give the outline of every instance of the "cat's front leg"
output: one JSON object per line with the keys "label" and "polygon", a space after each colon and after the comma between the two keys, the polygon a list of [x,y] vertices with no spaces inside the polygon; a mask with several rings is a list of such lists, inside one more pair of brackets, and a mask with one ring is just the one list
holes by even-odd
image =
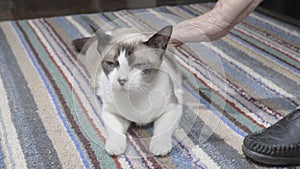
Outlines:
{"label": "cat's front leg", "polygon": [[113,113],[107,112],[109,111],[104,111],[102,115],[102,119],[104,120],[106,131],[106,136],[107,134],[106,140],[105,149],[108,154],[113,155],[119,155],[125,152],[126,148],[127,148],[126,133],[128,128],[131,122],[118,115]]}
{"label": "cat's front leg", "polygon": [[151,138],[150,145],[150,150],[153,154],[157,156],[161,155],[165,155],[169,153],[171,151],[172,147],[172,137],[173,133],[177,128],[179,124],[182,114],[181,106],[179,106],[174,104],[169,106],[167,107],[169,107],[166,112],[162,115],[154,122],[154,126],[153,137]]}

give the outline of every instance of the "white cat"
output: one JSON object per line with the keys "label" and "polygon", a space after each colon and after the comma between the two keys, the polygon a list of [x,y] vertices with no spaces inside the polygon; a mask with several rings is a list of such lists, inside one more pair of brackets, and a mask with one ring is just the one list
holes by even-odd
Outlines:
{"label": "white cat", "polygon": [[[151,37],[134,29],[121,29],[105,33],[92,27],[95,32],[95,36],[93,41],[89,42],[88,48],[84,52],[87,58],[88,67],[97,94],[102,98],[103,104],[101,116],[105,124],[106,132],[106,141],[105,150],[111,155],[119,155],[125,152],[127,146],[126,139],[126,133],[128,128],[132,122],[142,125],[154,122],[154,128],[149,149],[155,155],[165,155],[171,151],[172,147],[172,134],[178,126],[182,115],[181,82],[181,77],[176,68],[175,64],[166,56],[169,52],[166,52],[168,42],[172,32],[172,26],[166,26]],[[74,45],[79,52],[84,41],[75,40]]]}

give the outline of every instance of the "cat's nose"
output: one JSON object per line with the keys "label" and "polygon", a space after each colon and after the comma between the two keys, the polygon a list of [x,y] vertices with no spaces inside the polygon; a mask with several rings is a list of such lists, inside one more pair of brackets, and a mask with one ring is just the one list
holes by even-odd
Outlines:
{"label": "cat's nose", "polygon": [[125,78],[118,78],[118,81],[121,86],[125,86],[124,85],[127,81],[127,79]]}

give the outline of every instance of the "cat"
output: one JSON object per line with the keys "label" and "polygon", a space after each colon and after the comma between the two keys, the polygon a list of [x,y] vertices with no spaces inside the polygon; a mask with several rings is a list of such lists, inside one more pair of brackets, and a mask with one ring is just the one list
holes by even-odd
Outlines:
{"label": "cat", "polygon": [[150,152],[157,156],[162,156],[168,154],[172,148],[172,135],[178,126],[182,115],[181,94],[181,76],[178,72],[174,63],[166,51],[170,37],[172,33],[172,26],[166,26],[156,33],[151,35],[144,33],[132,28],[123,28],[107,32],[91,27],[95,33],[91,41],[87,38],[78,39],[73,41],[73,46],[86,57],[86,63],[91,75],[92,83],[98,96],[101,97],[103,103],[101,117],[105,124],[106,136],[105,151],[111,155],[119,155],[125,152],[127,147],[126,133],[131,123],[135,123],[139,125],[145,125],[153,122],[153,135],[151,138],[149,148]]}

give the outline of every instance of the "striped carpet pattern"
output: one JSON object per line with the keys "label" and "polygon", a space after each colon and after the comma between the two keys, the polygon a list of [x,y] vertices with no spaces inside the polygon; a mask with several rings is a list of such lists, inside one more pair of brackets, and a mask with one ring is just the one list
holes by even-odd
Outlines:
{"label": "striped carpet pattern", "polygon": [[[178,6],[167,6],[155,8],[120,11],[83,15],[0,22],[0,116],[0,168],[24,168],[68,168],[72,169],[91,168],[100,168],[105,169],[122,168],[129,169],[150,168],[154,169],[165,168],[171,169],[216,168],[250,168],[266,168],[255,164],[245,158],[241,150],[243,138],[248,134],[262,129],[274,123],[300,104],[300,29],[257,12],[253,13],[234,28],[225,38],[209,43],[187,44],[176,49],[175,61],[186,78],[183,83],[184,93],[199,106],[188,104],[184,105],[184,115],[180,127],[173,137],[174,146],[171,153],[164,157],[154,157],[147,153],[147,142],[137,139],[140,135],[149,137],[151,133],[151,127],[144,129],[134,127],[129,130],[128,139],[128,148],[131,152],[113,158],[104,152],[103,147],[105,140],[104,127],[100,115],[101,101],[94,98],[92,89],[88,82],[84,68],[77,59],[77,55],[71,44],[74,39],[88,36],[92,33],[89,24],[105,27],[106,30],[123,27],[133,27],[157,30],[168,24],[174,24],[179,21],[171,17],[165,17],[162,13],[186,19],[200,15],[210,10],[214,5],[210,3]],[[128,15],[132,15],[129,19],[123,17]],[[133,14],[146,14],[141,16]]]}

